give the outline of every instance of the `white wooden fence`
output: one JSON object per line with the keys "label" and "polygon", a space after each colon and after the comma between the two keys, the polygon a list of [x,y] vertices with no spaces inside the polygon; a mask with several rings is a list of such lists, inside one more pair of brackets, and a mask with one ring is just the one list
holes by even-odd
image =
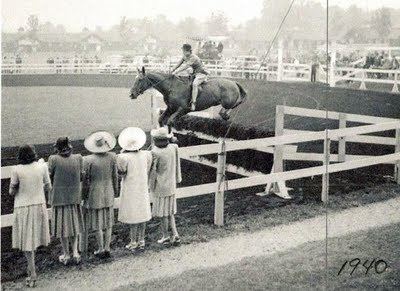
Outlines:
{"label": "white wooden fence", "polygon": [[[333,173],[380,164],[389,163],[395,163],[395,180],[400,184],[400,120],[387,118],[342,113],[283,106],[276,106],[276,119],[277,135],[273,137],[238,141],[221,141],[217,144],[200,145],[180,148],[179,151],[182,158],[190,158],[208,154],[219,154],[217,177],[216,182],[186,187],[178,188],[177,195],[178,199],[208,194],[215,193],[215,212],[214,223],[222,226],[224,222],[224,190],[231,190],[256,186],[320,175],[327,181],[329,173]],[[225,158],[226,152],[240,150],[260,148],[267,148],[274,147],[274,172],[270,174],[263,174],[229,180],[227,189],[223,189],[225,172]],[[287,130],[283,127],[285,114],[325,119],[323,118],[338,119],[342,128],[315,132]],[[353,142],[394,145],[394,153],[380,156],[357,156],[345,154],[345,142]],[[283,154],[283,146],[287,145],[322,140],[325,144],[324,154],[289,152]],[[303,160],[324,162],[322,166],[318,166],[288,171],[283,171],[283,160]],[[364,135],[381,131],[395,130],[397,135],[393,138],[384,138]],[[1,215],[1,227],[12,226],[12,214]],[[330,154],[329,145],[332,140],[339,140],[339,154]],[[5,179],[10,177],[11,166],[1,168],[1,178]],[[346,128],[346,121],[352,122],[373,123],[368,125]],[[325,203],[328,199],[328,192],[327,183],[323,184],[322,199]],[[115,208],[119,208],[119,198],[115,198]],[[330,162],[337,162],[335,165]]]}
{"label": "white wooden fence", "polygon": [[[260,62],[247,62],[243,64],[231,63],[227,63],[223,61],[215,61],[205,64],[205,66],[211,75],[231,78],[254,79],[276,80],[283,81],[310,81],[310,66],[306,64],[300,64],[296,65],[289,63],[282,63],[282,70],[279,71],[280,65],[273,63],[260,65]],[[137,70],[137,65],[131,64],[111,66],[106,66],[103,64],[75,64],[71,63],[69,64],[2,64],[2,75],[9,75],[32,74],[136,74]],[[146,67],[151,70],[155,70],[167,72],[171,70],[174,63],[159,63],[147,64]]]}

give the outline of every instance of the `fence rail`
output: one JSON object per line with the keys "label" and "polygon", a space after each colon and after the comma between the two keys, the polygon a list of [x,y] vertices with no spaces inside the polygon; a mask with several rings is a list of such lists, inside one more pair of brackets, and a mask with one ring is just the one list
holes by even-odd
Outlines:
{"label": "fence rail", "polygon": [[[305,64],[277,63],[261,64],[258,62],[248,61],[241,63],[231,63],[223,61],[209,61],[205,60],[205,66],[212,75],[217,76],[233,78],[277,80],[296,81],[309,81],[311,72],[310,65]],[[34,74],[136,74],[138,65],[133,63],[119,64],[109,64],[97,63],[93,64],[83,63],[79,63],[33,64],[25,63],[23,64],[2,64],[1,71],[3,75]],[[158,63],[146,63],[144,66],[151,70],[157,70],[167,72],[171,71],[176,62],[168,62]],[[280,65],[283,68],[280,70]]]}
{"label": "fence rail", "polygon": [[[179,152],[182,158],[188,158],[208,154],[219,154],[239,150],[274,147],[274,173],[230,180],[227,186],[230,190],[302,178],[319,175],[327,176],[327,174],[385,163],[395,163],[396,167],[395,175],[396,181],[400,183],[399,171],[400,167],[400,120],[395,119],[342,113],[283,106],[277,106],[277,112],[276,121],[281,120],[275,124],[282,127],[277,129],[281,135],[273,137],[257,139],[236,141],[229,140],[224,142],[224,146],[217,144],[200,145],[180,148]],[[323,118],[327,116],[331,119],[339,119],[341,126],[346,125],[343,120],[374,124],[312,132],[298,132],[291,134],[284,134],[283,123],[284,114]],[[382,142],[395,146],[395,153],[379,156],[363,156],[347,155],[343,149],[343,145],[349,138],[362,137],[364,143],[377,143],[376,139],[364,135],[366,134],[396,129],[396,137],[383,139]],[[177,199],[208,194],[216,192],[216,211],[215,224],[223,224],[223,198],[221,201],[221,180],[216,182],[187,187],[177,188]],[[322,140],[326,143],[332,140],[339,140],[339,151],[338,155],[331,155],[329,151],[322,154],[314,153],[305,153],[291,152],[289,156],[283,156],[283,145]],[[283,159],[323,161],[328,160],[327,165],[289,171],[283,171]],[[12,226],[12,214],[1,215],[1,227]],[[2,167],[2,179],[9,178],[12,166]],[[115,198],[115,207],[119,208],[119,199]],[[338,162],[338,164],[332,164],[328,162]],[[322,198],[326,202],[327,196]],[[220,168],[217,172],[221,175]],[[226,171],[224,167],[222,174]]]}

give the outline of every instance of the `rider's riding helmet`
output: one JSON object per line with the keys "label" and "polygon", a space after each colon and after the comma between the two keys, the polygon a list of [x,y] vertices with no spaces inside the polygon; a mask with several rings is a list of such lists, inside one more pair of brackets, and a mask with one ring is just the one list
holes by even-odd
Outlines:
{"label": "rider's riding helmet", "polygon": [[182,48],[184,51],[188,51],[191,52],[192,50],[192,48],[190,44],[183,44]]}

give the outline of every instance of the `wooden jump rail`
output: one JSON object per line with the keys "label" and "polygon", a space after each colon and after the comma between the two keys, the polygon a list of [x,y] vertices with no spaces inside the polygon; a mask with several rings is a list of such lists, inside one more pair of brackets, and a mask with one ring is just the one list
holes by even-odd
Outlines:
{"label": "wooden jump rail", "polygon": [[[224,225],[224,188],[222,187],[226,169],[225,164],[226,152],[240,150],[274,147],[274,173],[257,175],[229,180],[227,189],[231,190],[275,183],[319,175],[323,175],[325,182],[328,174],[380,164],[395,163],[395,181],[400,184],[400,120],[387,118],[349,114],[283,106],[277,106],[276,111],[276,137],[236,141],[224,141],[220,140],[218,144],[199,145],[179,148],[181,158],[190,158],[208,154],[218,154],[217,182],[193,186],[178,188],[176,197],[179,199],[215,193],[214,224],[219,225]],[[343,143],[356,136],[377,132],[387,131],[388,130],[396,130],[396,137],[392,139],[387,138],[380,141],[373,137],[365,136],[357,142],[390,144],[395,146],[395,153],[378,156],[348,156],[344,151]],[[343,128],[313,132],[303,132],[284,135],[284,114],[320,118],[339,119]],[[324,154],[290,153],[291,157],[283,156],[283,146],[304,142],[317,141],[322,139],[325,144]],[[324,165],[283,172],[283,159],[314,160],[322,161]],[[339,140],[341,150],[336,158],[332,158],[329,150],[330,140]],[[12,214],[1,215],[1,227],[8,227],[12,225]],[[342,120],[375,124],[344,128],[345,122]],[[323,182],[322,201],[328,202],[328,184]],[[2,180],[10,177],[11,167],[2,167]],[[119,208],[119,198],[115,198],[115,208]],[[338,161],[337,165],[329,163],[333,161]]]}

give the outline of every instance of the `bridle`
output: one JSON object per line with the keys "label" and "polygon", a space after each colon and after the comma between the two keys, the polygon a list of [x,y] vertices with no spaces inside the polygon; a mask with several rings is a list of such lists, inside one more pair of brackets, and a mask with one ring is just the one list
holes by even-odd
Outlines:
{"label": "bridle", "polygon": [[[152,81],[147,75],[146,73],[143,78],[147,78],[145,79],[147,80],[151,83],[151,87],[155,88],[157,85],[173,77],[174,75],[171,74],[164,78],[159,81],[155,82]],[[140,95],[144,93],[145,91],[149,89],[148,87],[147,89],[142,90],[144,89],[139,90],[138,95]],[[178,76],[177,78],[179,81],[183,82]]]}
{"label": "bridle", "polygon": [[[143,78],[147,78],[145,79],[147,80],[151,83],[151,87],[155,88],[157,85],[163,82],[172,77],[174,76],[172,75],[167,76],[169,77],[164,78],[157,82],[154,82],[145,74]],[[145,91],[149,89],[148,87],[147,89],[142,90],[144,89],[139,90],[138,95],[140,95],[144,93]]]}

